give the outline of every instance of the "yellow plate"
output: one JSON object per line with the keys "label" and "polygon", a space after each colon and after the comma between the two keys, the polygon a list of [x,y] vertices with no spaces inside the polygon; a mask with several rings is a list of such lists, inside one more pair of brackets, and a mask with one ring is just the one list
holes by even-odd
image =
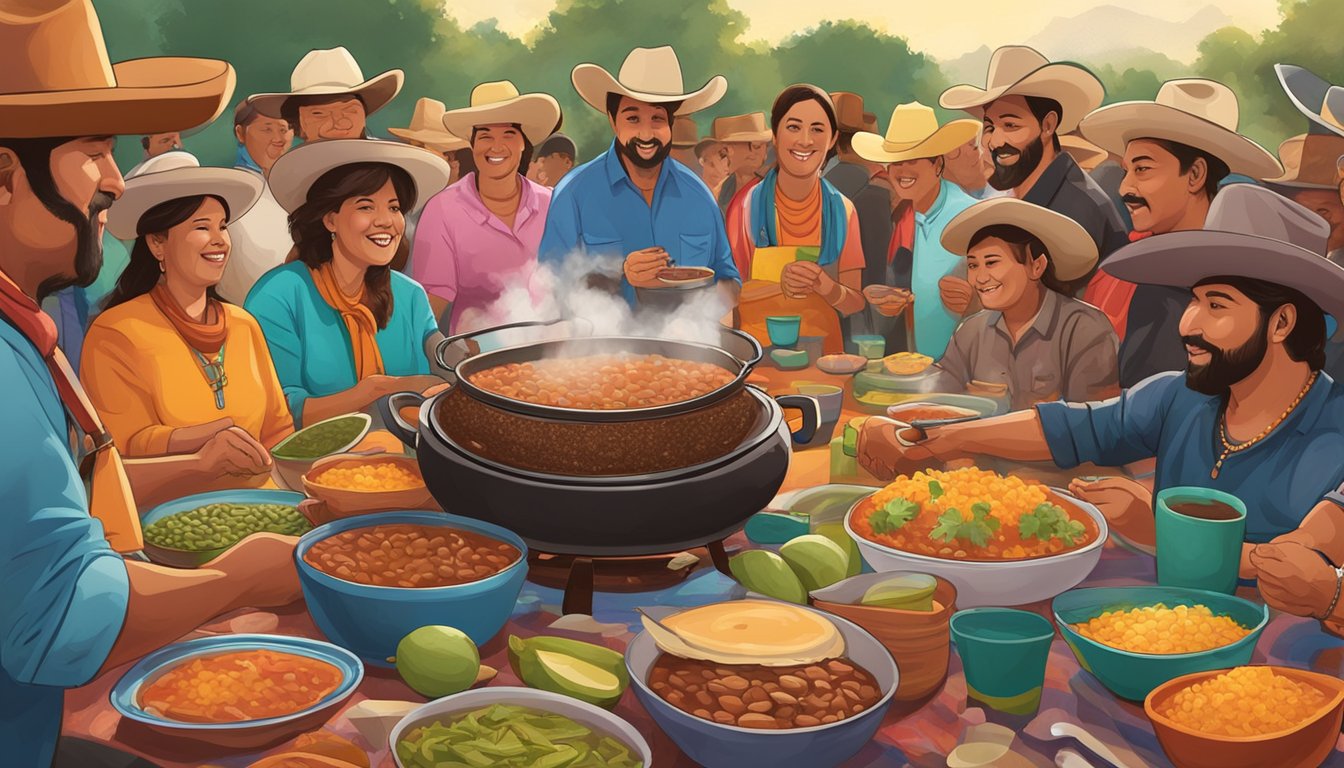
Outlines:
{"label": "yellow plate", "polygon": [[916,375],[923,372],[933,363],[933,359],[926,355],[908,352],[901,352],[883,357],[884,368],[889,372],[896,375]]}

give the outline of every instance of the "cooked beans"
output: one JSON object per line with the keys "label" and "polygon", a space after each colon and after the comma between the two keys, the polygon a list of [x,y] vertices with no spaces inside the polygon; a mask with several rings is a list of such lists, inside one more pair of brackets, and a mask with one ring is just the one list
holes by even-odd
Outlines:
{"label": "cooked beans", "polygon": [[342,532],[316,543],[305,553],[304,558],[309,565],[336,578],[365,585],[413,588],[450,586],[477,581],[501,572],[519,559],[521,552],[512,545],[472,532],[443,527],[411,524],[386,524]]}
{"label": "cooked beans", "polygon": [[734,378],[733,373],[714,364],[669,358],[659,355],[621,354],[552,359],[496,366],[472,375],[470,381],[481,389],[510,398],[536,404],[576,409],[601,410],[644,408],[670,404],[700,397],[729,384]]}
{"label": "cooked beans", "polygon": [[201,552],[228,547],[255,533],[268,532],[286,535],[299,535],[311,530],[311,526],[294,505],[260,503],[215,503],[171,515],[146,526],[143,531],[145,540],[155,546],[186,551]]}
{"label": "cooked beans", "polygon": [[663,653],[650,670],[649,685],[654,692],[677,708],[702,719],[741,727],[778,730],[830,724],[859,714],[875,705],[882,698],[880,688],[871,674],[849,661],[834,658],[817,664],[787,667],[770,667],[755,665],[717,665],[711,662],[685,659]]}

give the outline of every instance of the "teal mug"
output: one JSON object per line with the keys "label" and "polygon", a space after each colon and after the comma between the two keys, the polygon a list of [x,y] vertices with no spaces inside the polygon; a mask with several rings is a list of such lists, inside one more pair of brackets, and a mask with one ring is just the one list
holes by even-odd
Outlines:
{"label": "teal mug", "polygon": [[1008,715],[1029,715],[1038,711],[1044,686],[1046,664],[1055,633],[1053,623],[1038,614],[1016,609],[986,607],[958,611],[950,620],[950,631],[963,667],[969,699]]}
{"label": "teal mug", "polygon": [[768,316],[766,320],[768,336],[772,345],[779,348],[793,347],[799,340],[801,325],[801,315],[787,315],[785,316]]}
{"label": "teal mug", "polygon": [[1171,487],[1158,493],[1155,505],[1157,579],[1158,585],[1208,590],[1232,595],[1236,591],[1246,520],[1246,505],[1237,497],[1216,490],[1197,487]]}

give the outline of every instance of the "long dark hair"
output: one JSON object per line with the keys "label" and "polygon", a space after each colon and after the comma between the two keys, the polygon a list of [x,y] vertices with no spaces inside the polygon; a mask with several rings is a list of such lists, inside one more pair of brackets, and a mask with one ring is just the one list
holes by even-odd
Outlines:
{"label": "long dark hair", "polygon": [[[223,207],[226,223],[230,218],[229,207],[223,199],[212,195],[196,195],[163,202],[151,208],[140,217],[136,227],[137,237],[131,250],[129,262],[120,276],[113,290],[104,301],[102,306],[104,311],[150,292],[158,282],[162,274],[160,263],[153,255],[148,244],[148,236],[165,234],[171,229],[189,220],[201,207],[207,199],[215,199]],[[206,292],[212,298],[219,299],[213,287]]]}
{"label": "long dark hair", "polygon": [[[327,214],[337,212],[345,201],[351,198],[374,194],[391,180],[402,211],[410,211],[416,204],[416,188],[409,174],[401,168],[384,163],[362,162],[343,165],[326,172],[310,187],[306,202],[289,216],[289,227],[294,246],[288,261],[300,261],[314,270],[332,259],[332,234],[326,227],[323,219]],[[390,271],[401,271],[408,262],[410,247],[403,233],[392,261],[387,265],[367,268],[365,275],[365,302],[374,315],[380,329],[385,328],[394,308],[390,284]]]}

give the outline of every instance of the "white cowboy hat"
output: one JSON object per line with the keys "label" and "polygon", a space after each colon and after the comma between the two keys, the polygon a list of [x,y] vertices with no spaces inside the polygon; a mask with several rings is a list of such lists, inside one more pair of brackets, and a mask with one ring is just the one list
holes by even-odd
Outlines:
{"label": "white cowboy hat", "polygon": [[590,63],[580,64],[574,68],[571,78],[576,91],[585,102],[605,113],[607,94],[617,93],[645,103],[655,104],[681,102],[676,115],[687,115],[707,108],[718,102],[727,91],[727,80],[721,75],[716,75],[697,91],[685,92],[681,67],[675,52],[669,45],[657,48],[635,48],[624,60],[618,76],[614,77],[602,67]]}
{"label": "white cowboy hat", "polygon": [[557,101],[548,94],[538,93],[520,94],[512,82],[506,80],[479,84],[472,89],[470,106],[449,111],[442,118],[442,125],[450,133],[469,141],[475,126],[496,124],[518,124],[529,141],[535,146],[555,131],[561,119],[561,109]]}
{"label": "white cowboy hat", "polygon": [[422,98],[417,101],[408,128],[389,128],[388,133],[405,140],[418,142],[441,152],[463,149],[469,146],[467,140],[447,132],[443,125],[443,117],[447,109],[443,102],[428,98]]}
{"label": "white cowboy hat", "polygon": [[748,114],[719,117],[712,121],[711,135],[715,140],[724,143],[743,143],[772,141],[773,135],[762,112],[756,112]]}
{"label": "white cowboy hat", "polygon": [[404,75],[401,69],[389,70],[366,80],[358,63],[345,47],[312,50],[301,59],[291,74],[291,91],[287,93],[265,93],[248,96],[248,102],[264,115],[280,119],[283,105],[290,97],[351,95],[360,97],[365,106],[366,115],[372,115],[392,100],[402,88]]}
{"label": "white cowboy hat", "polygon": [[306,202],[310,188],[326,172],[342,166],[361,163],[382,163],[395,166],[409,174],[416,188],[416,205],[409,209],[403,207],[404,214],[410,214],[422,208],[430,198],[446,187],[451,177],[451,168],[441,156],[417,147],[388,141],[371,141],[359,139],[343,139],[304,144],[284,154],[274,165],[268,178],[271,192],[281,207],[291,214]]}
{"label": "white cowboy hat", "polygon": [[1059,103],[1063,114],[1059,116],[1058,134],[1070,133],[1082,118],[1101,104],[1105,93],[1104,86],[1090,71],[1080,65],[1066,62],[1052,63],[1034,49],[1024,46],[1004,46],[994,52],[989,63],[985,89],[965,84],[952,86],[942,93],[939,102],[943,108],[967,111],[979,119],[983,114],[983,107],[1001,97],[1012,95],[1050,98]]}
{"label": "white cowboy hat", "polygon": [[0,3],[0,134],[13,138],[76,136],[137,135],[187,130],[210,123],[223,111],[232,94],[237,76],[228,62],[199,58],[167,57],[146,58],[112,64],[109,60],[96,13],[90,0],[34,0]]}
{"label": "white cowboy hat", "polygon": [[1086,171],[1090,171],[1109,158],[1109,153],[1104,149],[1088,141],[1078,134],[1068,134],[1059,137],[1062,149],[1069,153],[1076,163]]}
{"label": "white cowboy hat", "polygon": [[184,151],[173,151],[143,161],[138,173],[127,177],[124,192],[108,210],[106,229],[117,239],[127,241],[136,239],[138,224],[144,214],[159,204],[182,198],[207,195],[223,199],[229,210],[229,221],[235,222],[250,210],[263,193],[265,181],[255,173],[234,168],[201,167],[194,156]]}
{"label": "white cowboy hat", "polygon": [[1278,154],[1285,172],[1277,178],[1264,178],[1264,182],[1272,186],[1300,190],[1305,189],[1336,190],[1338,186],[1340,161],[1344,156],[1344,137],[1332,134],[1310,133],[1290,138],[1281,143]]}
{"label": "white cowboy hat", "polygon": [[1086,139],[1112,153],[1122,156],[1129,141],[1148,138],[1172,141],[1204,151],[1226,163],[1232,172],[1258,179],[1281,174],[1283,169],[1272,153],[1237,132],[1239,113],[1237,98],[1227,86],[1212,80],[1196,78],[1167,81],[1162,84],[1154,101],[1135,101],[1113,104],[1094,111],[1081,122],[1080,129]]}
{"label": "white cowboy hat", "polygon": [[894,110],[885,136],[865,131],[855,133],[851,142],[853,150],[865,160],[878,163],[895,163],[909,160],[939,157],[974,139],[982,127],[978,121],[966,119],[954,120],[940,127],[933,109],[917,102],[898,105]]}
{"label": "white cowboy hat", "polygon": [[976,234],[985,228],[997,225],[1009,225],[1017,227],[1035,236],[1044,244],[1058,279],[1065,282],[1078,279],[1088,274],[1098,261],[1099,255],[1097,246],[1089,234],[1073,219],[1043,207],[1016,198],[1002,197],[976,203],[952,219],[943,231],[940,242],[948,251],[965,256],[970,248],[970,243]]}
{"label": "white cowboy hat", "polygon": [[1302,115],[1308,119],[1310,133],[1344,135],[1344,114],[1332,114],[1327,107],[1328,101],[1337,103],[1344,94],[1344,87],[1333,85],[1305,68],[1284,64],[1275,64],[1274,70],[1282,88],[1289,99]]}

